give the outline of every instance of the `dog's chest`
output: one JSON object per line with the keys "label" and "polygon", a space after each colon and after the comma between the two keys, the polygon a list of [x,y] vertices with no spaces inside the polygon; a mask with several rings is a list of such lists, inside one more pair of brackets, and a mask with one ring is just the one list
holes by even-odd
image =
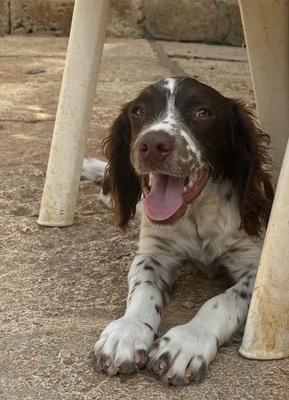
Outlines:
{"label": "dog's chest", "polygon": [[238,208],[235,200],[232,196],[230,200],[226,200],[223,198],[220,202],[220,196],[212,196],[202,203],[201,200],[197,207],[188,210],[187,216],[182,222],[180,233],[180,240],[183,249],[190,259],[199,265],[208,266],[215,263],[221,263],[223,257],[226,257],[228,253],[243,234],[239,229],[240,225],[240,220]]}

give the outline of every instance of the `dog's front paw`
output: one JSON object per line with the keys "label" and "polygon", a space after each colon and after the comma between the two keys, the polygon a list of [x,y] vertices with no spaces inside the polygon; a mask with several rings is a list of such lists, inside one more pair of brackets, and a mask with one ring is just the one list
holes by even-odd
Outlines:
{"label": "dog's front paw", "polygon": [[163,337],[154,343],[149,353],[150,360],[147,368],[154,370],[167,383],[175,385],[183,385],[188,384],[193,381],[198,382],[204,378],[209,364],[215,356],[217,351],[217,341],[215,335],[207,333],[197,329],[193,329],[189,324],[186,325],[178,326],[172,329]]}
{"label": "dog's front paw", "polygon": [[100,184],[102,182],[107,164],[107,163],[98,159],[84,159],[82,168],[81,179],[84,180],[95,181],[95,182]]}
{"label": "dog's front paw", "polygon": [[136,372],[147,364],[148,360],[148,350],[152,343],[154,338],[154,334],[150,326],[142,322],[136,321],[132,318],[124,315],[123,317],[110,323],[105,329],[96,343],[93,350],[93,354],[98,370],[106,372],[111,375],[122,374],[130,374]]}

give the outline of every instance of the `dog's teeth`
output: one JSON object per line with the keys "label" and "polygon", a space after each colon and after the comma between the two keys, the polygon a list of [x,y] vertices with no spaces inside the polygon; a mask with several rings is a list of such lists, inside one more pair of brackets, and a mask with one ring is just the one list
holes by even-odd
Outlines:
{"label": "dog's teeth", "polygon": [[198,179],[198,172],[195,172],[194,174],[190,176],[190,180],[189,184],[193,182],[193,185]]}
{"label": "dog's teeth", "polygon": [[152,187],[154,179],[154,175],[151,173],[149,173],[148,178],[148,183],[150,187]]}
{"label": "dog's teeth", "polygon": [[195,181],[191,180],[190,180],[187,186],[187,189],[190,189],[195,186]]}

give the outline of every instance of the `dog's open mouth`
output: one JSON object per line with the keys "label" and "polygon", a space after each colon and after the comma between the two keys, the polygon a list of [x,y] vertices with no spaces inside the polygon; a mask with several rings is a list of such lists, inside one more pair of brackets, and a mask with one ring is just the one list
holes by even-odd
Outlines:
{"label": "dog's open mouth", "polygon": [[142,184],[144,196],[144,209],[147,215],[152,221],[160,223],[171,222],[179,218],[185,214],[187,207],[187,205],[197,198],[205,186],[209,176],[209,168],[205,167],[201,168],[189,177],[176,177],[164,174],[149,174],[142,177]]}

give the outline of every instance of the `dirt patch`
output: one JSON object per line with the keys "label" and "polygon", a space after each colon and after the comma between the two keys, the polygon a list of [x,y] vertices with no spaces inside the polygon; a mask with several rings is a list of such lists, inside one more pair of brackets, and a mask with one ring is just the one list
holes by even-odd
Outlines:
{"label": "dirt patch", "polygon": [[[201,384],[179,389],[164,387],[154,375],[143,372],[132,377],[111,379],[95,372],[88,354],[96,339],[108,322],[121,316],[125,310],[127,286],[127,271],[137,245],[138,235],[138,224],[132,221],[130,230],[124,235],[115,226],[112,213],[98,199],[99,188],[93,183],[81,181],[74,224],[66,228],[45,228],[37,224],[64,62],[67,39],[59,38],[8,37],[1,38],[0,55],[0,139],[1,143],[0,174],[0,239],[1,243],[0,288],[0,395],[1,399],[70,399],[151,399],[182,400],[195,398],[220,399],[287,398],[288,388],[283,372],[288,368],[288,360],[259,364],[250,362],[238,356],[238,345],[223,348],[209,370],[207,379]],[[147,84],[172,74],[172,62],[176,63],[179,71],[198,76],[224,92],[245,91],[252,100],[247,64],[240,60],[240,49],[218,48],[217,57],[222,59],[222,64],[217,71],[228,71],[224,82],[212,67],[212,61],[203,59],[198,63],[186,55],[198,53],[195,57],[203,57],[208,47],[191,44],[161,44],[170,61],[167,65],[164,57],[160,60],[155,50],[144,40],[119,40],[106,42],[87,148],[87,156],[99,155],[99,148],[106,129],[118,112],[120,105],[133,98],[136,93]],[[213,282],[207,280],[190,265],[185,265],[176,282],[171,304],[167,307],[159,335],[174,325],[187,322],[196,312],[204,301],[226,288],[228,283],[221,278]],[[269,369],[273,372],[264,384],[263,379]]]}

